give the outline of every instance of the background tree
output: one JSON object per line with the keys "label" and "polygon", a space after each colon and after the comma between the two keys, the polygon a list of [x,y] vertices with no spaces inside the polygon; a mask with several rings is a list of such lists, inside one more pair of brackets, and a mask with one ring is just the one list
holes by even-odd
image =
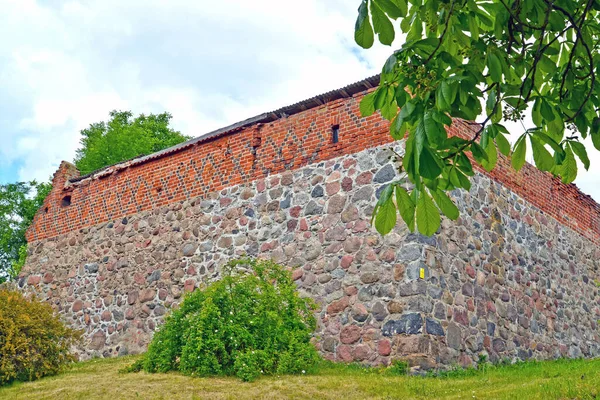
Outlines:
{"label": "background tree", "polygon": [[191,138],[169,127],[169,123],[172,117],[170,113],[152,114],[147,115],[142,114],[134,118],[130,111],[111,111],[109,121],[91,124],[88,128],[81,131],[82,137],[80,141],[81,147],[77,150],[74,163],[83,175],[101,168],[142,155],[150,154],[183,142]]}
{"label": "background tree", "polygon": [[[81,146],[77,151],[74,162],[83,175],[96,170],[144,154],[149,154],[183,142],[190,138],[168,127],[172,116],[168,113],[146,115],[142,114],[135,118],[130,111],[111,111],[109,121],[91,124],[89,128],[82,130]],[[24,264],[27,251],[25,233],[32,221],[35,214],[52,188],[51,183],[38,183],[33,181],[0,185],[0,283],[17,275]]]}
{"label": "background tree", "polygon": [[51,183],[39,183],[32,181],[0,185],[0,282],[17,275],[25,260],[26,250],[25,232],[31,223],[35,214],[52,188]]}
{"label": "background tree", "polygon": [[[499,152],[512,158],[512,166],[518,171],[523,165],[529,148],[536,166],[561,178],[567,184],[577,177],[577,157],[587,170],[590,162],[582,140],[590,136],[595,148],[600,150],[600,91],[597,79],[600,69],[600,0],[361,0],[355,30],[355,41],[364,48],[371,48],[376,35],[382,44],[391,45],[398,30],[405,38],[403,45],[389,57],[382,69],[380,87],[361,101],[361,113],[367,116],[379,110],[383,117],[391,121],[391,136],[398,140],[406,137],[405,155],[394,157],[403,180],[388,186],[382,193],[374,213],[375,227],[384,235],[394,227],[398,212],[411,229],[431,236],[440,227],[440,211],[451,219],[457,218],[460,212],[446,193],[457,188],[469,189],[474,172],[471,159],[490,171],[496,166]],[[446,130],[455,118],[474,121],[482,117],[481,123],[472,123],[471,138],[448,137]],[[503,121],[520,121],[523,128],[512,147]],[[523,123],[525,117],[531,117],[534,126],[527,129]]]}

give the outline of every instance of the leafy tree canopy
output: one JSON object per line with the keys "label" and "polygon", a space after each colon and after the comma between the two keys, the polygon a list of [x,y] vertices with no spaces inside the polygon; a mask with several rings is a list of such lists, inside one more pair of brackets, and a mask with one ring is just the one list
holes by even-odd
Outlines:
{"label": "leafy tree canopy", "polygon": [[[528,149],[532,152],[535,166],[560,177],[567,184],[577,177],[577,158],[587,170],[590,162],[582,140],[590,136],[595,148],[600,150],[600,88],[596,81],[600,70],[600,0],[361,0],[355,30],[355,41],[364,48],[371,48],[376,38],[383,44],[391,45],[396,35],[403,35],[405,43],[388,58],[382,70],[380,86],[361,101],[361,113],[366,116],[379,110],[383,117],[391,121],[390,133],[395,140],[406,138],[405,155],[394,157],[408,190],[397,181],[383,191],[374,213],[375,227],[384,235],[394,228],[397,212],[411,229],[430,236],[440,227],[440,212],[452,219],[458,218],[460,212],[446,193],[457,188],[469,189],[473,170],[472,159],[487,170],[492,170],[498,161],[498,152],[511,157],[512,166],[517,170],[523,167]],[[446,130],[455,118],[474,121],[479,117],[483,122],[472,125],[473,135],[469,138],[448,137]],[[508,139],[509,133],[502,123],[506,121],[522,121],[526,116],[531,118],[535,127],[522,130],[512,146]]]}
{"label": "leafy tree canopy", "polygon": [[146,115],[142,114],[134,118],[130,111],[111,111],[109,121],[91,124],[88,128],[81,131],[82,137],[80,141],[81,147],[77,150],[74,163],[83,175],[110,165],[117,163],[142,155],[150,154],[183,142],[191,138],[169,127],[169,123],[172,117],[169,113],[153,114]]}
{"label": "leafy tree canopy", "polygon": [[52,188],[51,183],[39,183],[32,181],[0,185],[0,282],[17,275],[24,261],[26,245],[25,232],[31,223],[35,214]]}

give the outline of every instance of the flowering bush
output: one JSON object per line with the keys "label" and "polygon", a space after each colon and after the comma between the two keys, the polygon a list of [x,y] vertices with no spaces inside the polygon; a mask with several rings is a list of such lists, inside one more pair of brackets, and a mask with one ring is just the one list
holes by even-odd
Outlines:
{"label": "flowering bush", "polygon": [[222,280],[213,283],[204,290],[188,294],[178,309],[172,312],[151,342],[148,351],[133,369],[143,369],[149,372],[162,372],[177,370],[190,375],[235,375],[248,382],[263,374],[307,373],[313,370],[319,358],[315,348],[309,341],[316,326],[312,301],[299,297],[289,272],[273,262],[264,260],[243,259],[230,262],[224,267]]}
{"label": "flowering bush", "polygon": [[80,338],[80,332],[72,330],[64,325],[55,314],[50,306],[33,298],[27,298],[20,292],[0,287],[0,385],[16,381],[24,381],[37,379],[43,376],[57,373],[68,363],[74,359],[69,353],[70,347]]}

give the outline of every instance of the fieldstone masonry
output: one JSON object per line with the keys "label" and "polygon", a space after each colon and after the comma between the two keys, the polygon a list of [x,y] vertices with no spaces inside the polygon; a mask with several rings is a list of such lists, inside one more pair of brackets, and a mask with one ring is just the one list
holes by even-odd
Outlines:
{"label": "fieldstone masonry", "polygon": [[235,186],[207,196],[148,211],[34,244],[27,265],[40,267],[37,272],[21,279],[21,287],[33,283],[73,326],[85,328],[87,340],[81,356],[108,356],[143,351],[169,308],[181,301],[183,293],[202,287],[219,276],[219,266],[232,257],[244,255],[268,257],[293,269],[293,275],[302,293],[315,299],[321,307],[316,342],[325,357],[335,360],[383,363],[402,356],[425,368],[456,363],[468,365],[478,360],[479,354],[487,354],[491,360],[512,359],[594,356],[600,354],[600,290],[595,286],[600,251],[586,239],[548,217],[499,184],[481,175],[475,177],[471,192],[455,191],[453,195],[462,213],[458,222],[444,220],[440,233],[430,238],[408,232],[400,222],[392,233],[382,238],[368,223],[378,192],[396,176],[385,147],[378,147],[270,177],[248,185]]}
{"label": "fieldstone masonry", "polygon": [[[561,223],[490,176],[478,173],[469,192],[457,190],[452,193],[462,214],[456,222],[444,219],[440,231],[431,238],[412,233],[400,222],[390,234],[382,238],[370,224],[371,211],[382,188],[397,177],[389,158],[388,144],[345,154],[214,191],[76,229],[58,235],[31,240],[27,262],[19,281],[20,288],[35,292],[52,304],[71,325],[85,330],[85,342],[79,350],[82,358],[142,352],[170,309],[182,300],[182,296],[219,278],[220,267],[226,260],[243,255],[267,257],[290,267],[300,292],[320,304],[315,344],[326,358],[343,362],[356,361],[379,365],[401,357],[424,369],[454,365],[472,365],[484,353],[490,360],[594,356],[600,355],[600,299],[599,276],[600,250],[592,239]],[[395,143],[395,151],[402,153],[402,143]]]}

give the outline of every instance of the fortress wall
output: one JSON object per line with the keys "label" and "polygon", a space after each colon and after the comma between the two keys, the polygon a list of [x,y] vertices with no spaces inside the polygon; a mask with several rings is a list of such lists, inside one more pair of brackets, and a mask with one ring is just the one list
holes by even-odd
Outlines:
{"label": "fortress wall", "polygon": [[[598,226],[598,205],[572,185],[566,185],[528,165],[519,173],[512,171],[504,157],[493,174],[478,172],[469,192],[458,190],[452,193],[462,213],[458,222],[444,219],[440,231],[430,238],[410,233],[400,221],[392,233],[382,238],[370,224],[371,211],[383,186],[397,177],[389,160],[387,123],[378,117],[359,118],[358,105],[362,93],[261,125],[254,125],[139,163],[125,163],[83,179],[65,162],[55,176],[53,191],[29,232],[29,256],[18,284],[26,291],[33,291],[52,304],[71,325],[85,330],[85,342],[80,351],[82,358],[142,352],[170,308],[182,300],[182,295],[218,279],[220,266],[230,258],[245,255],[269,257],[291,268],[301,293],[315,299],[320,306],[315,342],[325,357],[336,360],[384,363],[402,356],[425,368],[456,363],[468,365],[486,353],[490,359],[596,356],[600,351],[598,324],[600,317]],[[471,128],[457,120],[452,133],[467,136]],[[340,143],[331,143],[331,125],[340,126]],[[71,205],[59,204],[68,194]],[[395,143],[396,151],[402,152],[402,143]]]}

